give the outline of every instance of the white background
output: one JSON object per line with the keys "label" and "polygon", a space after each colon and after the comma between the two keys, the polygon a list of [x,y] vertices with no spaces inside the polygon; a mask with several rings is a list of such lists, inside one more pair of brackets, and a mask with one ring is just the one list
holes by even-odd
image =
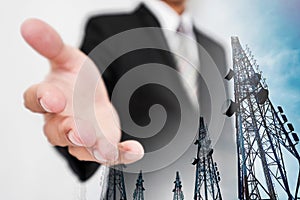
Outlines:
{"label": "white background", "polygon": [[36,53],[22,40],[19,29],[22,22],[29,17],[37,17],[44,20],[53,26],[59,32],[66,43],[76,46],[80,44],[83,29],[83,25],[87,17],[93,12],[95,13],[100,10],[107,10],[107,8],[129,7],[133,3],[126,1],[118,1],[88,0],[84,1],[74,0],[55,0],[47,1],[31,0],[23,1],[13,0],[0,3],[0,23],[1,27],[0,40],[1,69],[0,76],[1,105],[0,130],[1,137],[0,166],[0,199],[12,200],[17,199],[35,200],[72,199],[79,199],[79,184],[65,163],[48,143],[44,136],[42,131],[43,121],[41,116],[31,113],[24,108],[22,94],[27,87],[42,80],[49,69],[47,61]]}

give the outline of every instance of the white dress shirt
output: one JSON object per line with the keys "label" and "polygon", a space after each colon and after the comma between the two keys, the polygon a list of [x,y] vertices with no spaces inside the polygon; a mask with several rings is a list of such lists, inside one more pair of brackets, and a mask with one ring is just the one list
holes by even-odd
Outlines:
{"label": "white dress shirt", "polygon": [[[155,16],[159,22],[161,26],[161,28],[166,29],[172,31],[176,33],[179,26],[181,22],[184,27],[185,33],[185,34],[193,39],[195,39],[195,35],[193,29],[193,24],[192,19],[188,11],[185,11],[180,15],[172,8],[166,3],[164,1],[158,0],[145,0],[143,1],[146,6]],[[177,43],[176,38],[165,37],[171,49],[176,48],[177,48],[176,43]]]}
{"label": "white dress shirt", "polygon": [[[181,75],[181,80],[184,87],[193,105],[196,107],[198,106],[198,100],[197,95],[198,87],[197,80],[198,76],[197,69],[199,70],[200,64],[199,59],[198,48],[194,31],[193,26],[193,21],[190,13],[186,10],[180,15],[172,8],[168,4],[163,1],[159,0],[144,0],[143,2],[147,7],[155,16],[158,20],[162,28],[169,47],[171,51],[178,53],[183,56],[188,60],[180,59],[180,55],[175,57],[177,62],[177,68]],[[181,30],[179,34],[178,32],[179,26]],[[188,40],[184,37],[187,37],[192,40]]]}

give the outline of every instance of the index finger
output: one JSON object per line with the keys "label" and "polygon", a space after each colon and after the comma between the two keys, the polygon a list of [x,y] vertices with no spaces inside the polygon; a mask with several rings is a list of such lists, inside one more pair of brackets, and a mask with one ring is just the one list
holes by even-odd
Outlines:
{"label": "index finger", "polygon": [[66,99],[64,95],[58,88],[53,85],[44,83],[40,83],[42,84],[37,84],[32,86],[26,90],[23,96],[24,98],[24,103],[25,107],[33,112],[42,113],[58,113],[62,112],[65,108],[66,104]]}

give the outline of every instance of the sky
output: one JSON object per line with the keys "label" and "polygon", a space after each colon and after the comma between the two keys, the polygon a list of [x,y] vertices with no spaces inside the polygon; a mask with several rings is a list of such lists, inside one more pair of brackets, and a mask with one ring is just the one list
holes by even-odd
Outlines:
{"label": "sky", "polygon": [[[299,10],[300,6],[300,2],[296,0],[285,1],[279,0],[267,0],[261,1],[257,0],[251,1],[229,0],[225,1],[211,1],[201,0],[197,9],[197,21],[199,25],[218,38],[222,40],[228,52],[231,52],[230,45],[230,36],[238,36],[243,47],[247,44],[258,63],[263,74],[266,79],[270,93],[270,98],[274,106],[282,105],[288,119],[294,126],[298,133],[300,129],[300,40],[300,14]],[[297,166],[291,164],[288,157],[289,171],[289,177],[292,178],[294,170],[297,170]],[[230,54],[228,55],[229,61],[231,66]],[[220,162],[225,161],[220,157]],[[230,189],[224,186],[225,190]],[[223,176],[228,176],[224,173]]]}
{"label": "sky", "polygon": [[[45,1],[32,0],[24,1],[13,0],[0,5],[0,24],[5,27],[1,30],[0,45],[2,66],[0,76],[2,96],[1,101],[2,111],[0,132],[2,140],[0,155],[5,162],[1,163],[0,174],[1,198],[6,199],[80,199],[78,190],[86,190],[80,186],[75,177],[64,162],[48,144],[42,133],[42,120],[39,116],[31,114],[23,108],[22,94],[28,86],[41,80],[47,72],[48,63],[29,48],[20,37],[19,28],[21,23],[28,17],[37,17],[46,21],[57,29],[66,43],[77,47],[81,41],[83,25],[88,16],[113,7],[130,7],[130,0],[88,0],[84,1],[76,0],[69,0],[61,1],[57,0]],[[300,15],[299,11],[300,5],[300,0],[194,0],[195,22],[199,27],[223,43],[227,50],[229,67],[231,63],[230,37],[234,35],[239,36],[242,45],[248,44],[263,72],[270,90],[270,98],[274,105],[282,105],[288,118],[294,125],[296,132],[300,132],[300,39]],[[222,137],[216,145],[215,159],[219,164],[221,175],[221,183],[224,199],[236,199],[236,175],[234,134]],[[189,177],[182,177],[184,193],[188,191],[185,179]],[[93,181],[97,193],[97,176]]]}
{"label": "sky", "polygon": [[[300,112],[298,112],[300,104],[300,80],[299,76],[300,70],[300,27],[300,14],[298,11],[300,4],[298,0],[284,1],[274,1],[270,0],[260,1],[245,1],[229,0],[223,2],[225,8],[224,13],[228,12],[233,23],[225,23],[227,27],[222,30],[231,31],[232,35],[238,35],[243,46],[248,44],[261,69],[270,89],[271,95],[270,97],[275,105],[283,105],[289,119],[294,123],[296,128],[300,118]],[[228,40],[228,34],[223,34]]]}

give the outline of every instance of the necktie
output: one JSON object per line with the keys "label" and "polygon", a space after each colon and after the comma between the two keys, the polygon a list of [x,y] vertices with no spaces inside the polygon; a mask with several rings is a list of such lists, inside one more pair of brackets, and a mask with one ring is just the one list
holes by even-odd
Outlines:
{"label": "necktie", "polygon": [[177,41],[177,50],[176,52],[180,55],[176,56],[177,66],[177,68],[181,76],[181,80],[185,90],[188,95],[189,98],[194,106],[198,103],[197,98],[197,88],[198,90],[197,83],[197,70],[198,58],[197,47],[196,42],[195,42],[188,38],[190,35],[185,29],[184,25],[181,21],[178,27],[176,35]]}

